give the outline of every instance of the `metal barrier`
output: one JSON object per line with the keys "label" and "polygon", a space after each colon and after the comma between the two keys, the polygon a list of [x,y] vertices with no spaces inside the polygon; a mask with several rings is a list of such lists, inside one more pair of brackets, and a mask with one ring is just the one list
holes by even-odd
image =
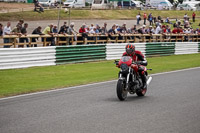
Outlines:
{"label": "metal barrier", "polygon": [[[102,60],[107,60],[120,59],[122,55],[125,51],[125,47],[127,43],[112,43],[107,44],[100,44],[82,45],[60,46],[45,47],[31,48],[4,48],[0,49],[0,69],[25,68],[24,67],[54,65],[72,63],[84,62]],[[135,43],[136,49],[142,52],[146,57],[155,56],[174,55],[183,54],[187,54],[200,53],[200,43],[196,42],[175,42],[177,43],[169,42],[156,42],[154,43]]]}
{"label": "metal barrier", "polygon": [[64,46],[56,47],[56,64],[61,64],[74,63],[90,61],[101,60],[105,60],[106,56],[106,49],[105,45],[78,45],[74,46]]}
{"label": "metal barrier", "polygon": [[[11,40],[11,43],[0,43],[0,45],[7,46],[11,46],[15,48],[20,46],[21,44],[21,47],[27,46],[28,47],[32,47],[35,45],[45,46],[49,46],[51,42],[47,41],[47,38],[54,38],[55,44],[57,46],[65,45],[84,44],[91,44],[118,43],[125,43],[132,42],[136,43],[149,42],[189,42],[198,42],[200,39],[200,35],[198,34],[119,34],[111,35],[112,39],[106,34],[107,35],[92,34],[88,35],[88,38],[83,38],[81,34],[79,34],[75,35],[77,36],[65,34],[67,35],[59,34],[53,36],[47,35],[35,35],[29,34],[31,35],[23,36],[25,35],[20,36],[14,35],[6,35],[2,37],[0,37],[0,39],[6,38]],[[22,43],[18,43],[20,38],[28,38],[29,42]],[[37,38],[39,39],[35,42],[32,41],[33,38]],[[76,40],[75,41],[75,36],[78,39]]]}

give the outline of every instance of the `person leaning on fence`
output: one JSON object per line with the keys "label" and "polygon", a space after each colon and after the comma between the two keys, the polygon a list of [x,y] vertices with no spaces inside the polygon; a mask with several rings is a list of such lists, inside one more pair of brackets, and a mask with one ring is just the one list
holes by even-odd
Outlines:
{"label": "person leaning on fence", "polygon": [[[54,33],[52,32],[53,26],[53,24],[51,24],[45,28],[42,33],[46,35],[50,35],[52,37],[46,37],[46,40],[47,44],[51,43],[51,46],[55,46],[55,44]],[[45,38],[43,37],[42,37],[42,38],[43,43]],[[45,43],[44,45],[46,45]]]}
{"label": "person leaning on fence", "polygon": [[[60,27],[60,29],[59,34],[63,34],[64,35],[68,34],[68,31],[69,27],[67,26],[67,22],[64,22],[64,25]],[[68,43],[69,42],[69,38],[63,37],[58,38],[61,40],[59,41],[66,41],[66,39]],[[62,43],[62,45],[66,45],[66,43]]]}
{"label": "person leaning on fence", "polygon": [[86,30],[86,25],[84,24],[83,23],[79,30],[79,33],[81,33],[82,39],[84,42],[84,43],[87,42],[88,38],[88,34]]}
{"label": "person leaning on fence", "polygon": [[[21,31],[22,35],[27,36],[27,33],[28,23],[26,23],[25,22],[24,27],[21,28]],[[19,42],[22,43],[26,42],[29,43],[27,42],[29,42],[27,37],[22,37],[24,38],[19,38]],[[28,47],[30,46],[27,44],[27,48]],[[22,46],[24,46],[23,44]]]}
{"label": "person leaning on fence", "polygon": [[[22,28],[20,24],[17,24],[15,28],[12,30],[12,34],[15,35],[19,36],[20,38],[22,35],[21,30]],[[24,45],[18,45],[18,47],[24,47]],[[14,39],[10,39],[13,41],[14,41]],[[17,43],[17,40],[16,41]]]}
{"label": "person leaning on fence", "polygon": [[115,40],[113,39],[117,38],[112,36],[116,34],[115,30],[116,26],[117,25],[113,25],[112,27],[108,32],[108,36],[111,40]]}
{"label": "person leaning on fence", "polygon": [[[44,35],[43,34],[41,31],[42,27],[41,29],[41,26],[38,26],[37,28],[33,30],[32,34]],[[38,38],[32,38],[31,40],[32,42],[36,42],[37,39],[38,41]],[[37,44],[33,44],[34,47],[37,47]]]}
{"label": "person leaning on fence", "polygon": [[[12,35],[11,30],[12,32],[11,27],[11,23],[9,22],[6,23],[8,24],[4,27],[3,32],[3,36],[6,35]],[[11,43],[11,40],[8,38],[4,38],[3,41],[4,39],[4,43]],[[10,45],[4,45],[4,48],[9,48],[12,46]]]}
{"label": "person leaning on fence", "polygon": [[71,42],[72,39],[70,37],[69,43],[70,45],[74,43],[75,44],[77,40],[77,35],[79,33],[74,30],[74,23],[73,21],[70,25],[70,27],[68,29],[68,33],[69,35],[73,35],[74,37],[72,38],[76,41],[72,43]]}

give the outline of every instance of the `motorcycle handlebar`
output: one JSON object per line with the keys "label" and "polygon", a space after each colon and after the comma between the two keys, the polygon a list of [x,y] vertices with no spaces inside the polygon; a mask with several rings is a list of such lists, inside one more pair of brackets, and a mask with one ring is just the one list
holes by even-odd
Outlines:
{"label": "motorcycle handlebar", "polygon": [[119,61],[115,60],[114,63],[114,64],[118,65]]}

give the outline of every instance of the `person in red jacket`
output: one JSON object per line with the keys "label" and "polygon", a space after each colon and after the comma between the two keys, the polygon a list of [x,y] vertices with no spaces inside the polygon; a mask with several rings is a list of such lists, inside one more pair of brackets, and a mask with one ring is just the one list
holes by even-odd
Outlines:
{"label": "person in red jacket", "polygon": [[126,52],[123,53],[123,56],[131,56],[134,61],[135,62],[139,64],[139,66],[138,70],[140,75],[142,79],[143,84],[142,88],[146,88],[146,79],[147,81],[144,71],[145,67],[143,66],[147,66],[147,61],[141,51],[135,50],[135,45],[129,44],[127,44],[125,48]]}
{"label": "person in red jacket", "polygon": [[194,11],[192,15],[193,21],[194,23],[195,21],[195,19],[196,15]]}
{"label": "person in red jacket", "polygon": [[79,32],[80,33],[82,34],[82,38],[84,41],[85,38],[88,39],[88,35],[86,31],[86,25],[84,24],[80,27]]}

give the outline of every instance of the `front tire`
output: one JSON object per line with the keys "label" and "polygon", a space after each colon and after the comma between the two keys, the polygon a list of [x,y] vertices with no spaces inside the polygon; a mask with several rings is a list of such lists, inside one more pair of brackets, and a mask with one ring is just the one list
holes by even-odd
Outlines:
{"label": "front tire", "polygon": [[124,101],[127,97],[128,92],[129,91],[125,90],[126,85],[124,81],[122,80],[118,80],[117,87],[116,89],[118,98],[120,101]]}

